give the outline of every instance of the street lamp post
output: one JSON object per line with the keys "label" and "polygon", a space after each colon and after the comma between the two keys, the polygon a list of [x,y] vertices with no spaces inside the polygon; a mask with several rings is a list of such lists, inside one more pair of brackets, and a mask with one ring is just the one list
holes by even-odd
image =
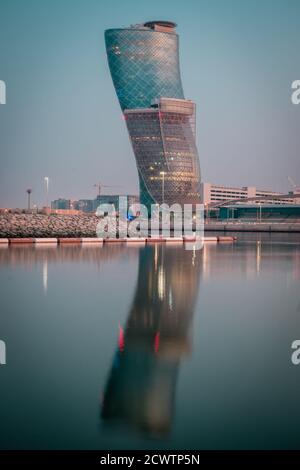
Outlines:
{"label": "street lamp post", "polygon": [[32,192],[32,189],[28,188],[30,189],[27,189],[26,191],[28,195],[28,211],[30,211],[30,196]]}
{"label": "street lamp post", "polygon": [[46,185],[46,210],[48,207],[48,202],[49,186],[49,177],[45,176],[44,178]]}

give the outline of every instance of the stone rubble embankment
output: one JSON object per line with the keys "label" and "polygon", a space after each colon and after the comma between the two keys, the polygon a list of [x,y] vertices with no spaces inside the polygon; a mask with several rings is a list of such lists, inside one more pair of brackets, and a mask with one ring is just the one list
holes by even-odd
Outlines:
{"label": "stone rubble embankment", "polygon": [[53,214],[49,215],[37,214],[0,214],[0,238],[23,238],[34,237],[38,238],[49,237],[96,237],[96,227],[99,221],[98,217],[94,215],[57,215]]}

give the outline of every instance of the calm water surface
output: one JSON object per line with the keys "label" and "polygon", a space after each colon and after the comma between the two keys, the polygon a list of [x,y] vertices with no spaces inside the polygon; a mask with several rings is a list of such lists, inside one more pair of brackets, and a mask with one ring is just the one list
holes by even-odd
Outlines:
{"label": "calm water surface", "polygon": [[291,363],[291,343],[300,336],[300,236],[240,235],[236,244],[206,244],[202,251],[185,250],[182,246],[157,245],[142,247],[117,245],[113,246],[19,247],[0,249],[0,293],[1,297],[0,337],[6,344],[7,364],[0,366],[0,447],[4,449],[161,449],[300,448],[300,408],[299,403],[300,367]]}

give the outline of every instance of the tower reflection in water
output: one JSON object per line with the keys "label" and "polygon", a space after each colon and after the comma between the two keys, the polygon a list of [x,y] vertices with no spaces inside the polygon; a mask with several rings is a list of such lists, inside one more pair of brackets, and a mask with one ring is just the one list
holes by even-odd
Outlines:
{"label": "tower reflection in water", "polygon": [[170,431],[172,422],[177,377],[181,360],[191,350],[191,327],[198,290],[202,253],[185,250],[181,247],[157,245],[140,249],[138,279],[134,298],[124,330],[120,327],[118,348],[111,369],[106,386],[101,411],[101,416],[105,424],[113,424],[132,428],[154,437],[162,437]]}

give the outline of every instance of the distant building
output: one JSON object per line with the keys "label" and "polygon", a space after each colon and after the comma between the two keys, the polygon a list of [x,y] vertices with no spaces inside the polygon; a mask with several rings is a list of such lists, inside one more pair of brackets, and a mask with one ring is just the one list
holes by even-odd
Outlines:
{"label": "distant building", "polygon": [[89,212],[94,212],[94,200],[92,199],[81,199],[77,201],[74,201],[73,204],[73,208],[80,211],[91,213]]}
{"label": "distant building", "polygon": [[51,209],[58,210],[62,209],[65,210],[70,210],[71,206],[71,202],[70,199],[66,199],[60,198],[53,201],[51,201]]}
{"label": "distant building", "polygon": [[110,204],[114,205],[116,212],[119,212],[120,209],[119,204],[119,198],[121,197],[126,198],[127,210],[128,210],[132,205],[139,204],[139,197],[136,195],[100,195],[94,200],[95,202],[95,211],[99,205],[102,204]]}
{"label": "distant building", "polygon": [[[202,182],[200,188],[201,186],[201,200],[203,204],[209,204],[238,199],[246,199],[251,198],[256,196],[260,197],[277,196],[285,194],[283,193],[266,190],[260,190],[253,186],[243,187],[234,187],[221,185],[217,185],[207,182]],[[300,192],[299,194],[299,198],[291,198],[275,199],[265,200],[264,203],[268,205],[268,203],[281,205],[290,204],[300,204]],[[246,203],[248,204],[254,204],[257,202],[252,200]]]}
{"label": "distant building", "polygon": [[72,201],[71,206],[72,209],[80,211],[87,213],[91,213],[95,212],[100,204],[113,204],[117,213],[119,210],[119,197],[123,197],[127,198],[127,206],[128,208],[133,205],[139,203],[139,197],[136,195],[101,195],[93,199],[81,199],[77,201]]}
{"label": "distant building", "polygon": [[300,222],[300,205],[296,204],[288,205],[263,204],[260,206],[256,204],[248,204],[229,205],[225,207],[220,207],[219,214],[219,219],[223,220],[226,219],[248,219],[253,220],[253,219],[271,222],[274,221],[290,223]]}
{"label": "distant building", "polygon": [[71,208],[75,210],[78,210],[78,202],[80,201],[74,200],[72,201],[71,202]]}

